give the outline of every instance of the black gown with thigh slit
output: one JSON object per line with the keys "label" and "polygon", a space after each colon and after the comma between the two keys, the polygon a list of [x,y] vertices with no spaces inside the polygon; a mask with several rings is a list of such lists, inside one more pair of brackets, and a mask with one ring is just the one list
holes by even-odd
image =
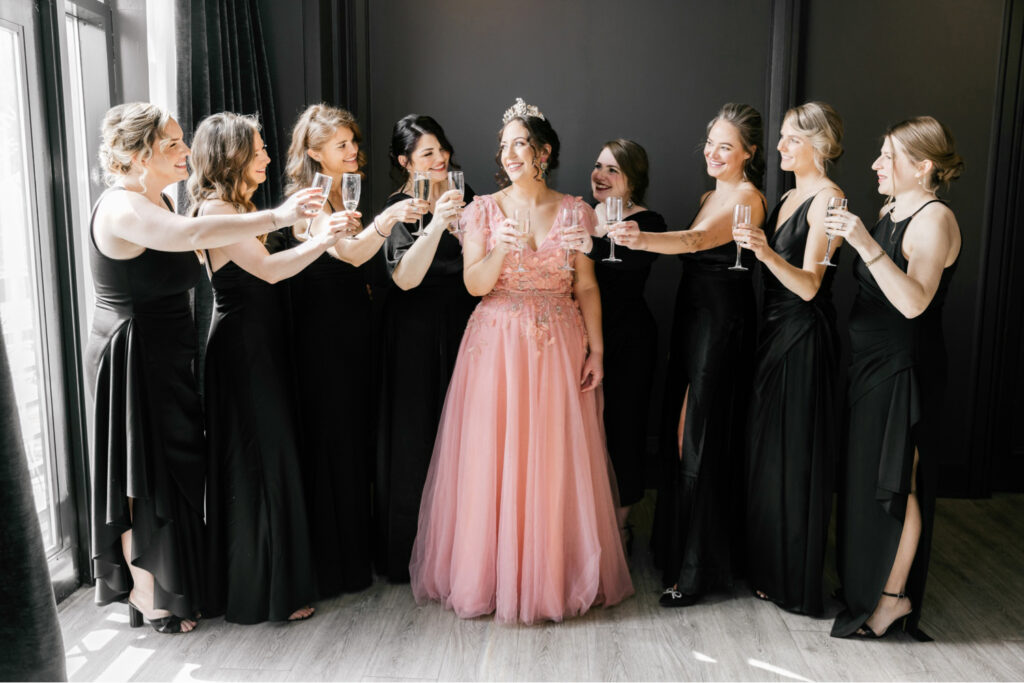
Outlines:
{"label": "black gown with thigh slit", "polygon": [[[652,538],[656,560],[663,573],[663,583],[689,595],[700,595],[716,588],[731,587],[734,575],[742,571],[744,501],[743,455],[747,405],[749,401],[756,316],[751,274],[754,258],[748,249],[741,254],[748,271],[729,270],[736,258],[736,245],[730,242],[711,249],[682,256],[683,270],[677,293],[664,398],[664,427],[660,446],[661,472]],[[681,455],[677,445],[677,431],[687,390],[689,390]]]}
{"label": "black gown with thigh slit", "polygon": [[[372,365],[368,359],[371,352],[371,298],[367,283],[369,264],[356,267],[325,253],[286,282],[289,290],[292,328],[286,353],[290,360],[296,394],[295,405],[299,427],[299,453],[319,598],[365,589],[372,583],[372,525],[371,476],[373,457]],[[290,229],[277,233],[283,240],[282,249],[299,245]]]}
{"label": "black gown with thigh slit", "polygon": [[[764,296],[751,404],[747,454],[747,576],[750,586],[789,611],[817,616],[823,612],[823,570],[831,506],[835,454],[838,444],[835,387],[838,358],[838,347],[831,287],[835,269],[827,268],[817,294],[807,302],[784,286],[767,268],[763,268]],[[804,201],[788,219],[776,227],[768,245],[791,265],[802,269],[809,228],[807,218],[814,196]],[[778,204],[766,225],[775,226],[782,203]]]}
{"label": "black gown with thigh slit", "polygon": [[298,454],[294,397],[287,358],[288,342],[283,289],[257,278],[230,261],[213,273],[214,309],[207,349],[205,379],[209,456],[207,510],[210,563],[208,614],[224,614],[227,621],[246,624],[283,620],[317,598],[305,498]]}
{"label": "black gown with thigh slit", "polygon": [[[416,533],[421,497],[447,391],[466,324],[479,299],[468,294],[463,280],[461,244],[455,235],[446,232],[440,238],[435,255],[421,284],[407,291],[392,285],[384,306],[382,372],[377,437],[377,456],[375,498],[376,522],[376,563],[378,571],[393,582],[408,582],[410,557]],[[397,223],[384,246],[384,256],[390,274],[414,242],[416,225]],[[395,193],[388,199],[386,207],[407,199],[410,195]],[[475,195],[467,185],[465,199],[468,205]],[[423,226],[430,224],[432,213],[423,217]]]}
{"label": "black gown with thigh slit", "polygon": [[[132,528],[132,562],[154,576],[154,609],[167,610],[180,618],[194,618],[201,610],[205,554],[203,521],[206,448],[201,405],[194,369],[196,334],[188,295],[203,272],[194,252],[172,253],[147,249],[137,257],[122,260],[106,257],[97,248],[90,223],[89,251],[96,295],[95,312],[85,356],[86,381],[95,401],[92,408],[91,481],[92,562],[96,583],[96,603],[105,604],[126,598],[134,585],[122,551],[121,534]],[[134,499],[130,514],[128,499]]]}
{"label": "black gown with thigh slit", "polygon": [[[622,260],[618,263],[603,262],[609,251],[608,240],[595,240],[593,249],[589,255],[593,261],[600,292],[604,346],[604,423],[608,448],[618,486],[620,506],[629,506],[643,499],[645,485],[644,476],[651,395],[657,358],[657,325],[644,297],[644,288],[658,254],[616,246],[616,257]],[[666,224],[661,215],[653,211],[645,210],[626,217],[638,223],[640,230],[647,232],[666,232]]]}
{"label": "black gown with thigh slit", "polygon": [[[831,635],[841,637],[852,635],[873,613],[892,569],[902,530],[909,493],[916,492],[923,527],[905,590],[913,606],[906,630],[917,635],[929,559],[935,507],[935,449],[944,400],[947,363],[942,324],[942,308],[959,259],[943,271],[937,291],[924,313],[908,320],[889,301],[862,260],[858,258],[854,273],[860,287],[850,317],[851,362],[849,373],[850,416],[848,446],[839,489],[837,556],[845,608],[836,618]],[[904,273],[909,265],[902,248],[903,237],[915,214],[895,223],[887,212],[872,229],[872,236]],[[912,481],[915,448],[919,455],[916,483]]]}

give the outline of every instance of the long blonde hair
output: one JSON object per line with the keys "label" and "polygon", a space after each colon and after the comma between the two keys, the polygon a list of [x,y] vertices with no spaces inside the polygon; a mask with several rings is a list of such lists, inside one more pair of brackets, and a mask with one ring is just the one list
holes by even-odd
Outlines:
{"label": "long blonde hair", "polygon": [[321,103],[309,106],[299,117],[293,129],[287,156],[286,172],[287,182],[284,194],[289,195],[311,185],[314,175],[322,170],[321,164],[308,155],[308,150],[319,150],[341,128],[347,128],[353,132],[353,141],[360,145],[357,160],[359,169],[366,165],[367,159],[361,145],[363,138],[359,127],[353,115],[346,110]]}
{"label": "long blonde hair", "polygon": [[[109,187],[132,172],[133,159],[137,154],[139,161],[151,159],[155,148],[160,147],[167,142],[163,132],[171,119],[170,113],[158,105],[142,102],[133,102],[114,106],[107,111],[102,122],[102,140],[98,154],[104,181]],[[144,168],[140,181],[145,192],[145,179],[148,172]]]}

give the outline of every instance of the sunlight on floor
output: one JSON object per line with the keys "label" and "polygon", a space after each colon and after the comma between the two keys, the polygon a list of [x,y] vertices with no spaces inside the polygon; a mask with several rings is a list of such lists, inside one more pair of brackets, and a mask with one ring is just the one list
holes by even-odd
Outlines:
{"label": "sunlight on floor", "polygon": [[717,660],[709,656],[699,652],[693,651],[694,658],[698,661],[709,663],[717,663]]}
{"label": "sunlight on floor", "polygon": [[753,667],[795,680],[808,682],[809,683],[810,679],[776,666],[754,659],[748,659],[747,663]]}
{"label": "sunlight on floor", "polygon": [[128,646],[95,680],[118,680],[127,681],[137,672],[150,656],[154,654],[155,650],[151,649]]}

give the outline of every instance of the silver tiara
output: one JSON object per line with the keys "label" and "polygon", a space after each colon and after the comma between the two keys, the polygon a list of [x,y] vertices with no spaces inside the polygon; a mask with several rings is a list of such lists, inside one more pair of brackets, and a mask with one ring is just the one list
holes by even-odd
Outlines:
{"label": "silver tiara", "polygon": [[515,118],[535,117],[542,120],[546,120],[544,116],[535,105],[527,105],[521,97],[518,97],[512,107],[506,110],[503,116],[503,126]]}

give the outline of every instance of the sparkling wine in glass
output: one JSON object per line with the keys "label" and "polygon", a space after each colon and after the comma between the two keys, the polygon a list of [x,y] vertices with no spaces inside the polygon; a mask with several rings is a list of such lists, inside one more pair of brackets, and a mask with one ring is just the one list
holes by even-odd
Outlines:
{"label": "sparkling wine in glass", "polygon": [[[608,196],[605,202],[605,222],[608,227],[622,220],[622,197]],[[610,248],[608,257],[602,259],[603,262],[616,263],[621,262],[621,259],[615,257],[615,242],[613,237],[609,235]]]}
{"label": "sparkling wine in glass", "polygon": [[526,241],[530,234],[530,214],[528,209],[514,209],[514,218],[516,225],[516,232],[519,237],[518,242],[518,265],[514,272],[523,273],[528,271],[523,265],[523,257]]}
{"label": "sparkling wine in glass", "polygon": [[[417,171],[413,173],[413,194],[414,198],[426,201],[428,199],[430,190],[430,173]],[[418,228],[416,232],[412,233],[413,236],[419,236],[424,234],[423,227],[423,221],[422,216],[418,220]]]}
{"label": "sparkling wine in glass", "polygon": [[[577,207],[574,202],[573,205],[561,208],[559,219],[564,234],[565,228],[576,228],[579,223],[579,212]],[[575,271],[569,260],[570,254],[573,250],[563,243],[564,261],[558,268],[565,271]]]}
{"label": "sparkling wine in glass", "polygon": [[[464,175],[462,171],[456,170],[448,171],[448,186],[449,190],[455,190],[459,192],[460,199],[464,199],[465,194]],[[451,224],[453,234],[462,234],[463,232],[457,221]]]}
{"label": "sparkling wine in glass", "polygon": [[[356,173],[345,173],[342,177],[342,197],[344,208],[348,211],[355,211],[358,207],[361,190],[361,176]],[[357,235],[348,235],[347,239],[356,239]]]}
{"label": "sparkling wine in glass", "polygon": [[739,226],[750,224],[750,206],[746,204],[736,204],[734,208],[732,226],[734,238],[736,245],[737,254],[735,264],[728,270],[745,271],[750,270],[741,264],[741,258],[742,248],[740,243],[735,237],[735,231]]}
{"label": "sparkling wine in glass", "polygon": [[[826,213],[826,217],[830,217],[837,211],[846,211],[848,203],[846,197],[831,197],[828,201]],[[822,261],[818,262],[819,265],[832,266],[837,265],[829,260],[829,255],[831,252],[831,246],[833,238],[833,234],[827,234],[827,242],[826,251]]]}
{"label": "sparkling wine in glass", "polygon": [[[322,211],[323,206],[328,200],[329,194],[334,180],[331,176],[318,172],[314,175],[311,188],[317,188],[321,189],[323,198],[320,208]],[[307,240],[312,238],[311,228],[316,216],[307,217],[307,223],[305,237]]]}

